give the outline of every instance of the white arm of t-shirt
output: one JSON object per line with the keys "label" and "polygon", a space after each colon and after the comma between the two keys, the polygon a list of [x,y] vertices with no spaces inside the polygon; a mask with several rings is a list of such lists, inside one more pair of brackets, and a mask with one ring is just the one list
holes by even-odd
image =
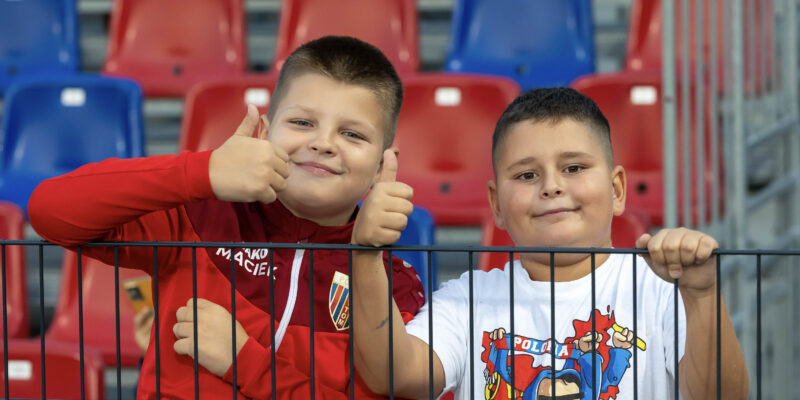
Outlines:
{"label": "white arm of t-shirt", "polygon": [[[469,323],[468,318],[469,304],[468,293],[465,289],[463,275],[461,279],[455,279],[444,283],[440,289],[433,293],[432,299],[433,321],[433,350],[441,361],[445,376],[445,387],[442,394],[452,390],[464,380],[464,367],[468,362]],[[430,308],[426,303],[416,315],[406,326],[407,332],[429,344],[429,318]]]}
{"label": "white arm of t-shirt", "polygon": [[[675,302],[674,297],[675,293],[673,284],[666,284],[667,288],[662,289],[662,299],[663,299],[661,312],[664,317],[663,319],[662,334],[664,346],[666,367],[671,376],[675,378],[675,331],[674,322]],[[686,318],[684,306],[680,293],[678,293],[678,318],[679,322],[678,329],[678,349],[679,363],[682,358],[685,350],[686,328]]]}

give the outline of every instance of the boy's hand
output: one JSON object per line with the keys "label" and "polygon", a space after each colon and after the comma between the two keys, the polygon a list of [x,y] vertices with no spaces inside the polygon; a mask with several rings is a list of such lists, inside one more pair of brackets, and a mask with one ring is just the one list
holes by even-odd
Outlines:
{"label": "boy's hand", "polygon": [[408,217],[413,210],[413,205],[410,200],[413,194],[413,189],[406,184],[396,181],[396,177],[398,166],[396,155],[391,149],[387,149],[384,153],[381,173],[362,206],[355,221],[351,240],[351,244],[355,244],[379,247],[395,243],[400,237],[402,231],[407,225]]}
{"label": "boy's hand", "polygon": [[663,279],[667,281],[680,278],[679,285],[682,289],[687,289],[696,294],[705,294],[714,287],[716,281],[715,258],[711,254],[718,246],[717,240],[704,233],[683,228],[663,229],[654,236],[643,234],[636,242],[636,247],[640,249],[646,249],[650,252],[644,258],[654,272]]}
{"label": "boy's hand", "polygon": [[[232,364],[231,315],[224,307],[205,299],[198,298],[197,302],[198,356],[198,363],[219,377],[223,377]],[[193,299],[189,299],[186,306],[181,307],[176,311],[177,322],[173,327],[173,331],[177,339],[173,346],[176,353],[194,358],[193,313]],[[249,337],[239,322],[236,321],[236,353],[239,353]]]}
{"label": "boy's hand", "polygon": [[252,133],[260,122],[256,106],[248,105],[248,113],[233,135],[221,146],[212,152],[209,163],[209,178],[214,193],[217,199],[234,202],[247,202],[260,201],[264,203],[269,203],[275,200],[278,192],[286,188],[286,179],[289,174],[289,157],[285,151],[266,140],[267,131],[266,127],[268,123],[262,120],[264,125],[259,133],[259,138],[253,138]]}

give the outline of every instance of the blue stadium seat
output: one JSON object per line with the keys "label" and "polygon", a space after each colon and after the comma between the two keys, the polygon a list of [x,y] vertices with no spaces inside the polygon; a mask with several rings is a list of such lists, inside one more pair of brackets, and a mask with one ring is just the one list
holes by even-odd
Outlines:
{"label": "blue stadium seat", "polygon": [[450,47],[445,67],[449,71],[482,73],[506,76],[517,81],[523,89],[554,86],[567,86],[574,78],[594,71],[594,45],[591,0],[456,0],[454,4]]}
{"label": "blue stadium seat", "polygon": [[80,64],[76,4],[76,0],[0,0],[0,39],[0,76],[0,97],[13,79],[39,73],[70,72],[77,72]]}
{"label": "blue stadium seat", "polygon": [[[401,234],[400,238],[395,245],[434,245],[434,237],[435,225],[431,214],[423,208],[419,207],[415,207],[408,219],[408,224]],[[421,280],[425,290],[426,296],[430,295],[428,284],[428,257],[426,252],[414,251],[397,251],[392,254],[406,261],[414,267],[418,274]],[[432,281],[434,290],[438,287],[437,278],[436,257],[433,253],[431,267]]]}
{"label": "blue stadium seat", "polygon": [[128,158],[144,156],[144,142],[141,91],[135,83],[125,80],[92,76],[75,75],[40,77],[16,81],[8,88],[0,138],[0,199],[12,201],[25,210],[31,192],[42,180],[71,171],[82,165],[112,157]]}

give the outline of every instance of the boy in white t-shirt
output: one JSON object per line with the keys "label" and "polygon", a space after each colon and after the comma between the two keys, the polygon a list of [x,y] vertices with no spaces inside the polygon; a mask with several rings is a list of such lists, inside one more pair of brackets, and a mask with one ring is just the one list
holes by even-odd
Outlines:
{"label": "boy in white t-shirt", "polygon": [[[649,251],[645,257],[604,253],[520,253],[521,260],[489,272],[474,271],[472,286],[467,273],[433,293],[432,307],[425,306],[406,327],[394,304],[391,324],[387,324],[387,280],[379,251],[353,252],[355,366],[373,391],[414,398],[454,391],[456,398],[517,399],[675,399],[675,354],[678,347],[680,393],[684,399],[708,399],[716,397],[716,259],[711,253],[719,245],[711,236],[679,227],[641,236],[635,246]],[[513,101],[497,122],[492,145],[495,181],[489,182],[489,198],[497,226],[508,231],[517,246],[545,247],[611,248],[611,218],[625,211],[626,177],[622,166],[614,166],[608,122],[592,100],[569,88],[534,89]],[[395,165],[385,170],[367,202],[375,202],[356,218],[352,242],[356,244],[379,246],[395,243],[411,209],[409,187],[394,180]],[[721,305],[722,395],[724,399],[746,398],[749,387],[744,359],[723,301]],[[389,377],[389,325],[393,328],[394,379]],[[429,358],[429,315],[433,320],[432,362]],[[553,266],[555,296],[551,297],[551,261]],[[672,281],[680,277],[678,300]],[[433,381],[429,381],[429,361],[433,367]]]}

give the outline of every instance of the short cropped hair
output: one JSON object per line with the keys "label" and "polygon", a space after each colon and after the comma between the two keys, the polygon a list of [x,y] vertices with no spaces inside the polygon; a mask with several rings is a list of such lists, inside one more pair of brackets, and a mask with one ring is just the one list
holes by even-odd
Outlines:
{"label": "short cropped hair", "polygon": [[610,135],[610,126],[606,118],[593,100],[577,91],[571,88],[563,87],[543,88],[531,90],[519,96],[508,106],[499,119],[494,130],[492,141],[492,162],[495,169],[499,150],[511,127],[517,123],[526,121],[534,123],[545,122],[556,124],[568,118],[587,125],[597,136],[604,149],[605,156],[609,167],[614,167],[614,160]]}
{"label": "short cropped hair", "polygon": [[280,71],[267,114],[267,118],[272,121],[275,111],[294,79],[308,73],[315,73],[343,83],[361,86],[373,92],[378,98],[384,112],[384,124],[383,128],[384,150],[392,144],[403,98],[403,89],[401,81],[393,65],[379,49],[372,45],[352,37],[340,36],[326,36],[307,42],[298,48],[287,58]]}

